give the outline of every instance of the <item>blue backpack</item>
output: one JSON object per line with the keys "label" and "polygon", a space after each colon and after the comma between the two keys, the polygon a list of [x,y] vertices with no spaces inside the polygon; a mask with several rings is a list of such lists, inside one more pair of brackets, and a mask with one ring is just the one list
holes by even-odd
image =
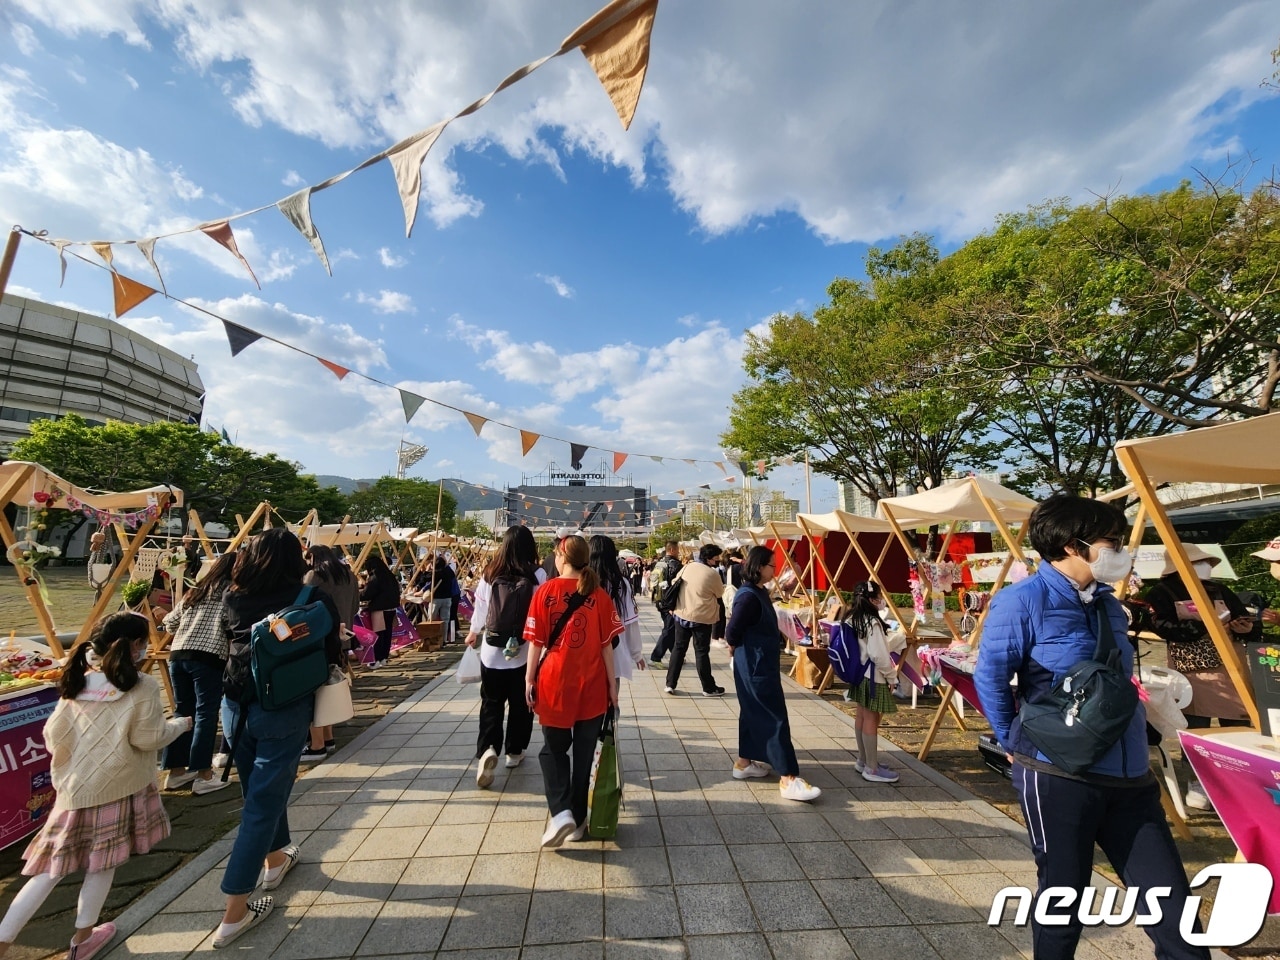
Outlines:
{"label": "blue backpack", "polygon": [[828,651],[830,662],[837,676],[852,688],[862,682],[866,677],[868,670],[868,662],[863,660],[857,635],[853,625],[847,621],[841,621],[832,629]]}
{"label": "blue backpack", "polygon": [[303,587],[293,604],[253,625],[250,635],[251,672],[256,699],[264,710],[280,709],[313,694],[328,678],[328,668],[325,641],[333,626],[332,618],[315,587],[308,585]]}

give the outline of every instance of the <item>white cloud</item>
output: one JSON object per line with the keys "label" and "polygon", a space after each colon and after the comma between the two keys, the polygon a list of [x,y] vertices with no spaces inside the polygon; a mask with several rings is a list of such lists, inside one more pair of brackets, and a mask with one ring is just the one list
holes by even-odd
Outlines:
{"label": "white cloud", "polygon": [[380,261],[383,267],[390,269],[402,267],[407,263],[407,259],[395,254],[387,247],[381,247],[378,251]]}
{"label": "white cloud", "polygon": [[575,293],[574,289],[562,281],[560,277],[556,275],[545,275],[540,273],[535,276],[554,289],[558,296],[568,299],[572,299]]}
{"label": "white cloud", "polygon": [[18,50],[25,56],[30,57],[41,48],[39,41],[33,29],[27,24],[15,21],[10,28],[11,35]]}
{"label": "white cloud", "polygon": [[410,313],[415,312],[411,297],[404,293],[383,289],[375,296],[368,295],[363,292],[359,292],[356,298],[358,303],[371,306],[377,313],[384,314]]}
{"label": "white cloud", "polygon": [[[796,213],[817,235],[833,241],[881,239],[917,229],[961,237],[989,226],[994,214],[1064,193],[1081,198],[1118,183],[1132,191],[1194,157],[1220,148],[1213,133],[1220,121],[1263,95],[1257,81],[1271,73],[1272,6],[1262,0],[1207,4],[1178,0],[1014,5],[988,0],[941,12],[929,4],[844,4],[805,8],[763,0],[710,0],[661,8],[646,87],[632,131],[623,134],[594,76],[577,56],[559,59],[448,129],[424,166],[424,206],[437,227],[482,212],[448,164],[449,150],[496,144],[515,158],[560,170],[559,150],[574,150],[626,171],[637,185],[655,173],[704,230],[718,234],[779,213]],[[209,71],[234,63],[226,81],[234,110],[250,125],[269,123],[333,146],[378,147],[454,113],[515,66],[541,55],[598,5],[595,0],[474,5],[372,0],[315,17],[307,0],[162,0],[156,8],[139,0],[100,4],[20,0],[25,14],[64,32],[118,33],[131,43],[146,43],[139,21],[143,10],[175,32],[177,46],[196,68]]]}
{"label": "white cloud", "polygon": [[286,172],[281,182],[286,186],[293,188],[303,186],[306,182],[295,170],[289,169]]}
{"label": "white cloud", "polygon": [[138,90],[140,86],[137,80],[127,72],[123,72],[122,75],[125,80],[134,91]]}

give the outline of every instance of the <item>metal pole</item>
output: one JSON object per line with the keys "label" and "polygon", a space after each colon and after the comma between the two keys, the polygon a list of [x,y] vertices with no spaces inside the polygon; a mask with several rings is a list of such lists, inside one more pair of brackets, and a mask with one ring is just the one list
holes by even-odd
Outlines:
{"label": "metal pole", "polygon": [[3,254],[0,258],[0,297],[4,294],[10,275],[22,233],[16,225],[10,232]]}

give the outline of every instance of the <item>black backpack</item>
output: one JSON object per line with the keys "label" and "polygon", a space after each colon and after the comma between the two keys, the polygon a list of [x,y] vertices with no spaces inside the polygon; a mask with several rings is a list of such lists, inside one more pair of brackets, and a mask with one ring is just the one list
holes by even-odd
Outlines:
{"label": "black backpack", "polygon": [[1093,657],[1076,663],[1049,692],[1021,704],[1017,715],[1021,729],[1036,747],[1057,767],[1069,774],[1078,775],[1087,771],[1122,738],[1133,717],[1139,702],[1138,688],[1122,670],[1110,620],[1100,601],[1097,605],[1098,636]]}
{"label": "black backpack", "polygon": [[522,575],[497,577],[491,584],[491,593],[485,627],[485,642],[491,646],[504,647],[508,639],[513,637],[523,644],[523,632],[530,603],[538,584],[534,578]]}

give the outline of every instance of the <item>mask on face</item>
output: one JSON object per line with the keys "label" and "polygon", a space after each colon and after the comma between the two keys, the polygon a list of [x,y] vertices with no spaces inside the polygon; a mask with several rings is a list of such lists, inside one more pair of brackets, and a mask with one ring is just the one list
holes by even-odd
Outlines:
{"label": "mask on face", "polygon": [[1114,583],[1126,577],[1132,569],[1132,558],[1127,550],[1107,547],[1097,547],[1096,551],[1097,557],[1093,562],[1089,563],[1089,567],[1095,580],[1104,583]]}
{"label": "mask on face", "polygon": [[1207,561],[1201,561],[1193,563],[1193,569],[1197,577],[1202,580],[1210,579],[1212,574],[1213,564]]}

